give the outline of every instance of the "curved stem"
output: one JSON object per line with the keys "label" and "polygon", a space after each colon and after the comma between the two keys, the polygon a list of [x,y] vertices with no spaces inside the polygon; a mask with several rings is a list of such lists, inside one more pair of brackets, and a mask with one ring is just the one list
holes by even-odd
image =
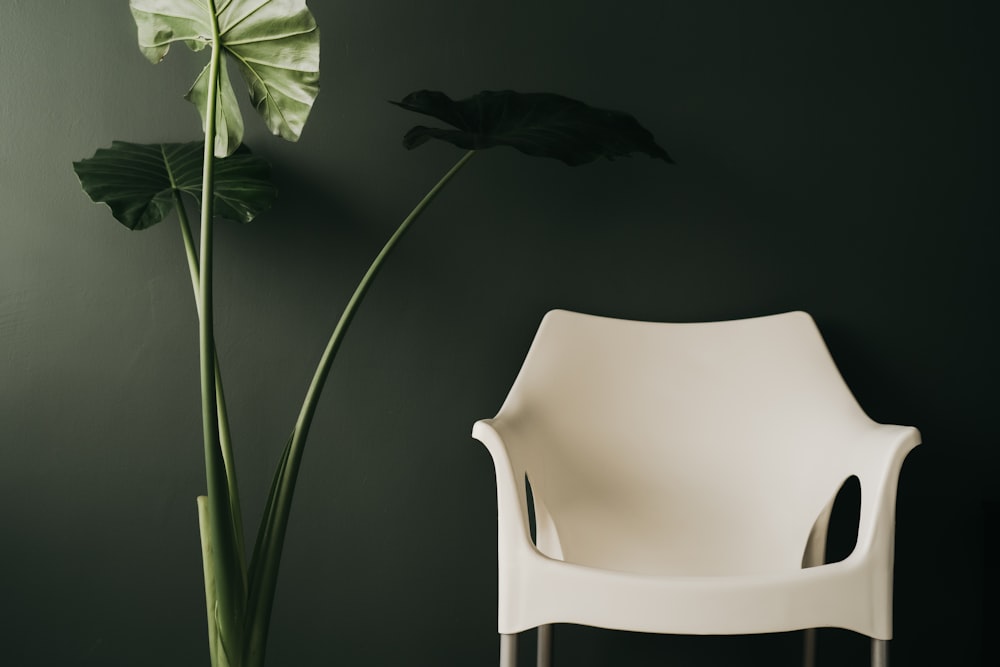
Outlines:
{"label": "curved stem", "polygon": [[476,151],[470,150],[453,166],[425,196],[404,220],[390,238],[372,263],[353,294],[331,336],[308,390],[296,424],[292,444],[292,464],[297,466],[297,460],[302,454],[295,454],[295,450],[301,448],[307,436],[318,401],[334,359],[349,326],[365,295],[389,254],[413,223],[443,188],[468,161]]}
{"label": "curved stem", "polygon": [[476,151],[468,151],[438,182],[424,197],[403,221],[376,257],[361,280],[344,310],[330,338],[315,372],[290,439],[282,455],[262,519],[251,564],[250,583],[247,618],[248,628],[246,655],[250,667],[262,665],[271,608],[274,596],[283,543],[296,481],[305,443],[320,396],[334,359],[350,324],[371,284],[388,256],[412,224],[445,186],[465,165]]}

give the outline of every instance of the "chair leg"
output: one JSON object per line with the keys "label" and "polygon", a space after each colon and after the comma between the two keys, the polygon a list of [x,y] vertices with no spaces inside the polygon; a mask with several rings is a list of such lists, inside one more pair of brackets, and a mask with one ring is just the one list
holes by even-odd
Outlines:
{"label": "chair leg", "polygon": [[872,638],[871,643],[871,663],[872,667],[888,667],[889,663],[888,658],[888,640],[881,640]]}
{"label": "chair leg", "polygon": [[803,653],[803,663],[804,667],[816,667],[817,631],[814,627],[804,630]]}
{"label": "chair leg", "polygon": [[517,661],[517,634],[500,634],[500,667],[516,667]]}
{"label": "chair leg", "polygon": [[546,624],[538,626],[537,633],[537,667],[551,667],[552,645],[552,624]]}

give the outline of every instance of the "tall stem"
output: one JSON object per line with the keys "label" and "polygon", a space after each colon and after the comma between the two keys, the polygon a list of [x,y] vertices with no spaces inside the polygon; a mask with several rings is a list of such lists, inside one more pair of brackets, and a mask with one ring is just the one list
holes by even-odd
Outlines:
{"label": "tall stem", "polygon": [[413,223],[446,185],[464,166],[476,151],[468,151],[438,182],[424,197],[403,221],[378,254],[361,280],[344,310],[330,338],[313,377],[291,437],[282,455],[258,534],[251,567],[247,623],[248,630],[246,655],[249,667],[262,666],[271,609],[273,602],[284,539],[298,472],[306,440],[320,396],[334,359],[350,324],[365,295],[386,259]]}
{"label": "tall stem", "polygon": [[205,132],[201,212],[199,272],[199,301],[201,305],[199,324],[200,377],[206,473],[208,492],[208,516],[215,573],[219,646],[229,664],[240,665],[243,641],[240,635],[245,605],[245,591],[237,552],[232,507],[230,503],[228,477],[220,443],[217,389],[215,380],[216,362],[214,343],[213,303],[214,155],[221,58],[221,42],[215,0],[208,0],[212,24],[212,41],[205,115]]}
{"label": "tall stem", "polygon": [[[215,380],[220,444],[226,471],[230,501],[237,544],[237,554],[240,560],[240,570],[246,587],[245,539],[242,514],[235,465],[235,459],[218,354],[216,348],[215,355]],[[171,181],[174,204],[178,216],[187,259],[195,303],[199,319],[203,316],[200,299],[200,278],[199,261],[185,207],[179,191],[169,170],[169,163],[165,160],[168,165],[168,175]]]}

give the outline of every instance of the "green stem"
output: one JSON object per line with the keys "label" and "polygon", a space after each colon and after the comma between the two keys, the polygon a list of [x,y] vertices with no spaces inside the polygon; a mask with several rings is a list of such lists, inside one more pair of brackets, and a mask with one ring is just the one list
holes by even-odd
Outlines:
{"label": "green stem", "polygon": [[350,324],[373,281],[389,254],[414,222],[445,186],[461,169],[476,152],[471,149],[446,173],[424,197],[403,221],[376,257],[363,277],[344,310],[333,332],[309,387],[296,424],[292,443],[291,466],[297,470],[302,448],[309,431],[319,398],[324,386],[334,359]]}
{"label": "green stem", "polygon": [[220,440],[213,315],[213,283],[214,153],[221,58],[221,42],[215,0],[208,0],[212,24],[212,40],[205,119],[199,270],[199,300],[201,307],[199,327],[200,374],[206,473],[208,494],[210,533],[215,573],[218,628],[221,649],[230,664],[241,665],[240,653],[243,643],[241,633],[245,600],[245,590],[240,569],[226,467]]}
{"label": "green stem", "polygon": [[211,546],[209,509],[207,496],[197,496],[197,502],[201,545],[206,598],[207,621],[211,663],[211,667],[220,667],[218,653],[218,630],[216,622],[217,605],[214,563],[214,557]]}
{"label": "green stem", "polygon": [[[241,573],[246,587],[246,576],[245,541],[239,491],[235,466],[234,450],[223,388],[221,371],[216,349],[215,356],[215,378],[220,444],[225,465],[236,540]],[[168,166],[168,176],[170,177],[175,208],[178,214],[199,320],[203,316],[200,300],[200,279],[199,262],[187,214],[179,191],[176,187]]]}
{"label": "green stem", "polygon": [[291,437],[282,456],[259,531],[251,567],[247,620],[247,667],[258,667],[262,666],[271,610],[275,592],[282,549],[298,472],[306,440],[320,396],[334,359],[350,324],[371,284],[388,256],[413,223],[446,185],[465,165],[476,151],[468,151],[438,182],[424,197],[403,221],[378,254],[361,280],[344,310],[328,342],[307,392]]}

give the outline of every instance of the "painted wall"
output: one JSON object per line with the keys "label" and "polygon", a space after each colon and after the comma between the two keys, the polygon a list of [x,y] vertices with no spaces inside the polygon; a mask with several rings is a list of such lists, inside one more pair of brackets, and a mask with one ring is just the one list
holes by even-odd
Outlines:
{"label": "painted wall", "polygon": [[[247,142],[273,163],[283,195],[276,210],[248,226],[219,226],[217,324],[248,515],[254,518],[317,357],[354,283],[394,226],[460,153],[442,144],[405,153],[399,138],[418,119],[384,102],[427,87],[462,96],[484,89],[550,90],[635,114],[679,162],[673,167],[641,157],[573,169],[500,150],[478,156],[410,235],[374,287],[343,349],[314,429],[289,535],[270,648],[273,665],[489,665],[495,660],[495,505],[490,458],[469,436],[471,423],[497,410],[542,314],[551,307],[662,321],[724,319],[804,308],[815,315],[848,382],[875,420],[918,425],[926,440],[904,467],[899,496],[895,659],[900,665],[982,664],[989,581],[985,541],[995,536],[998,458],[994,422],[998,365],[994,342],[997,228],[996,4],[978,0],[692,1],[507,0],[312,1],[322,31],[323,89],[301,143],[281,144],[252,119]],[[195,315],[176,223],[130,233],[80,192],[70,164],[117,139],[145,142],[197,139],[198,116],[181,98],[201,64],[180,49],[155,68],[141,58],[126,3],[5,0],[0,7],[0,202],[0,663],[7,665],[207,665],[194,497],[202,491]],[[652,637],[561,627],[558,665],[769,665],[797,660],[798,637],[714,638]],[[823,632],[824,664],[865,664],[867,643],[845,631]]]}

